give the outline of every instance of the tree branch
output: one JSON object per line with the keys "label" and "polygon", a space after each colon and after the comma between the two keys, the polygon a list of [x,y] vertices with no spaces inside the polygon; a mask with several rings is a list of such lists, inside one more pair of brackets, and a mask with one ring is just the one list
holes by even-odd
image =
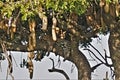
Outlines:
{"label": "tree branch", "polygon": [[7,58],[8,62],[7,74],[6,79],[8,78],[8,75],[10,75],[12,79],[13,80],[14,80],[14,76],[12,75],[13,69],[12,59],[11,55],[12,54],[8,55],[7,50],[5,44],[1,42],[2,49],[4,53],[6,58]]}
{"label": "tree branch", "polygon": [[94,66],[93,66],[91,70],[92,70],[93,73],[94,71],[97,67],[98,67],[104,63],[100,63],[98,64]]}
{"label": "tree branch", "polygon": [[57,70],[54,66],[54,61],[51,57],[50,59],[53,63],[53,68],[52,69],[48,69],[49,72],[57,72],[63,74],[67,80],[70,80],[69,76],[62,70],[58,69]]}
{"label": "tree branch", "polygon": [[89,49],[85,49],[83,50],[87,50],[93,54],[96,58],[97,59],[102,63],[104,63],[101,59],[94,54],[94,52]]}
{"label": "tree branch", "polygon": [[101,57],[105,60],[105,59],[101,53],[90,43],[89,44],[90,46],[98,52]]}

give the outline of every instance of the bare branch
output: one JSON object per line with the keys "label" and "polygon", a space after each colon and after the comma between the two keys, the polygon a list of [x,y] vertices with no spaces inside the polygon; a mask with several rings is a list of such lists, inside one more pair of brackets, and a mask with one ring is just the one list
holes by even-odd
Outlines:
{"label": "bare branch", "polygon": [[104,63],[100,63],[92,67],[92,72],[94,72],[94,70],[98,67]]}
{"label": "bare branch", "polygon": [[71,73],[72,73],[75,67],[72,63],[71,69]]}
{"label": "bare branch", "polygon": [[60,67],[61,63],[60,56],[58,58],[58,64],[57,62],[56,66]]}
{"label": "bare branch", "polygon": [[12,59],[11,55],[8,55],[6,47],[4,43],[1,43],[2,49],[4,53],[6,58],[7,58],[8,62],[8,66],[7,71],[6,80],[8,78],[8,74],[11,76],[12,80],[14,80],[14,76],[12,74],[13,65],[12,64]]}
{"label": "bare branch", "polygon": [[49,72],[57,72],[63,74],[67,80],[71,80],[70,79],[68,76],[63,70],[57,69],[54,67],[54,61],[51,57],[50,59],[53,63],[53,68],[52,69],[48,69]]}
{"label": "bare branch", "polygon": [[101,57],[105,60],[105,59],[101,53],[90,43],[89,44],[90,46],[98,52]]}
{"label": "bare branch", "polygon": [[94,52],[89,49],[85,49],[83,50],[87,50],[93,54],[95,58],[99,60],[101,63],[100,63],[96,65],[91,68],[92,72],[94,72],[94,70],[102,64],[105,64],[101,59],[94,54]]}
{"label": "bare branch", "polygon": [[55,68],[54,65],[54,60],[52,58],[48,58],[53,62],[53,68]]}
{"label": "bare branch", "polygon": [[89,49],[85,49],[83,50],[87,50],[93,54],[96,58],[97,59],[102,63],[104,63],[101,59],[94,54],[94,52]]}
{"label": "bare branch", "polygon": [[106,77],[102,80],[109,80],[108,77],[108,72],[106,72]]}
{"label": "bare branch", "polygon": [[[93,61],[95,61],[97,63],[99,62],[92,56],[90,51],[88,51],[89,54]],[[90,60],[90,59],[89,58],[89,60]]]}
{"label": "bare branch", "polygon": [[105,55],[105,58],[106,66],[112,67],[113,65],[114,64],[109,64],[109,61],[108,63],[107,58],[111,58],[107,56],[106,51],[104,48]]}
{"label": "bare branch", "polygon": [[[93,54],[96,58],[97,59],[103,64],[109,67],[112,67],[113,65],[114,64],[109,64],[106,58],[104,58],[105,62],[104,62],[98,57],[94,54],[94,52],[89,49],[85,49],[83,50],[87,50]],[[100,51],[99,54],[101,54]],[[105,52],[105,54],[106,54],[106,53]]]}

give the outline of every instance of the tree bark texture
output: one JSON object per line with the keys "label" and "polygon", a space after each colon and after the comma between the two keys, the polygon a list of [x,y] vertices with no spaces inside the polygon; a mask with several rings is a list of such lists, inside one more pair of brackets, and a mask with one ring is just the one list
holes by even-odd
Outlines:
{"label": "tree bark texture", "polygon": [[75,62],[76,67],[77,65],[78,71],[78,79],[81,80],[91,80],[91,71],[90,66],[86,58],[83,53],[79,50],[78,49],[78,43],[76,41],[72,41],[71,43],[73,46],[72,47],[71,60],[74,64]]}
{"label": "tree bark texture", "polygon": [[120,80],[120,31],[119,26],[120,28],[119,22],[117,26],[115,26],[115,25],[111,27],[111,30],[109,40],[109,44],[110,54],[112,59],[115,72],[115,80]]}

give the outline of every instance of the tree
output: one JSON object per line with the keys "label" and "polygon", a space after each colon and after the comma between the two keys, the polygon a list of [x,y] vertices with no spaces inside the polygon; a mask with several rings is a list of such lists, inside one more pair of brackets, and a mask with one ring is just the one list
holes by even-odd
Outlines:
{"label": "tree", "polygon": [[[109,67],[110,67],[114,66],[115,70],[115,76],[116,80],[119,80],[120,78],[119,74],[120,70],[119,65],[119,49],[120,37],[119,32],[120,34],[119,25],[119,16],[120,8],[118,0],[90,0],[92,1],[86,0],[63,0],[65,1],[60,0],[54,1],[56,0],[20,0],[22,1],[16,0],[3,0],[1,1],[0,2],[0,36],[0,40],[1,46],[0,51],[6,53],[6,51],[14,51],[29,52],[28,56],[29,60],[28,59],[27,64],[30,74],[30,78],[32,78],[33,70],[33,65],[31,60],[34,59],[34,56],[37,55],[37,60],[41,60],[46,53],[54,52],[57,55],[63,56],[65,60],[67,60],[71,61],[77,66],[79,75],[78,78],[80,80],[91,80],[91,72],[95,69],[102,64],[104,64]],[[78,47],[80,43],[85,47],[90,46],[94,48],[97,52],[101,54],[95,47],[89,43],[93,40],[90,38],[97,38],[99,33],[106,35],[109,31],[110,32],[109,46],[110,46],[111,59],[113,60],[113,65],[111,65],[110,66],[106,60],[107,56],[103,59],[106,61],[105,63],[101,61],[101,63],[91,68],[87,59],[84,55],[79,49],[78,51]],[[10,57],[9,58],[7,54],[6,55],[10,65],[11,63],[12,65]],[[87,50],[94,54],[91,50],[87,49],[85,50]],[[39,52],[36,54],[34,54],[34,50],[35,51]],[[9,66],[10,70],[11,72],[11,66]],[[53,70],[55,70],[54,68],[53,66]],[[56,70],[60,72],[62,71]],[[96,59],[100,60],[99,58]]]}

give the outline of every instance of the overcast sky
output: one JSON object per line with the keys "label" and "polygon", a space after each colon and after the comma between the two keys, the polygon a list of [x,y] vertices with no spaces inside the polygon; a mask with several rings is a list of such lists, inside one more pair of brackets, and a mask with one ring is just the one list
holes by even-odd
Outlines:
{"label": "overcast sky", "polygon": [[[37,61],[37,62],[33,60],[34,66],[34,70],[33,79],[55,79],[59,80],[58,79],[62,80],[66,78],[61,74],[56,72],[51,72],[53,73],[47,72],[49,71],[47,70],[52,68],[52,62],[49,58],[51,57],[54,58],[55,62],[55,66],[56,64],[57,66],[58,56],[56,57],[53,53],[48,57],[44,57],[41,62]],[[20,68],[19,64],[21,63],[21,56],[22,54],[22,59],[27,59],[27,53],[16,52],[12,52],[12,54],[17,62],[17,65],[16,65],[14,60],[13,59],[13,64],[14,68],[13,75],[15,79],[15,80],[18,79],[29,79],[29,74],[28,69],[24,68]],[[62,69],[67,73],[71,80],[72,79],[77,80],[77,75],[78,77],[77,70],[74,64],[66,60],[66,61],[61,63],[60,67],[56,66],[56,68],[58,68]],[[98,50],[100,50],[100,52],[104,53],[103,49],[106,49],[107,51],[107,55],[109,56],[108,40],[108,36],[110,35],[105,36],[101,35],[100,36],[101,41],[96,40],[98,39],[93,39],[94,44],[93,42],[92,44],[97,47]],[[105,79],[105,74],[107,70],[109,73],[109,77],[110,79],[111,75],[109,68],[108,68],[103,65],[99,67],[93,72],[95,73],[92,73],[92,80],[103,80],[104,77]],[[2,79],[6,79],[7,69],[7,61],[5,60],[3,61],[1,61],[0,76],[0,80]],[[92,59],[89,54],[88,51],[84,51],[81,49],[80,49],[86,55],[88,60],[89,60],[91,66],[93,66],[99,62],[100,61],[92,61]],[[74,68],[73,72],[71,74],[71,68]],[[99,56],[97,52],[94,51],[96,55],[97,54]],[[10,75],[8,78],[9,79],[11,79]],[[109,63],[111,63],[111,60],[109,60]],[[63,59],[64,58],[61,58],[61,62]],[[102,59],[101,56],[100,58]]]}

